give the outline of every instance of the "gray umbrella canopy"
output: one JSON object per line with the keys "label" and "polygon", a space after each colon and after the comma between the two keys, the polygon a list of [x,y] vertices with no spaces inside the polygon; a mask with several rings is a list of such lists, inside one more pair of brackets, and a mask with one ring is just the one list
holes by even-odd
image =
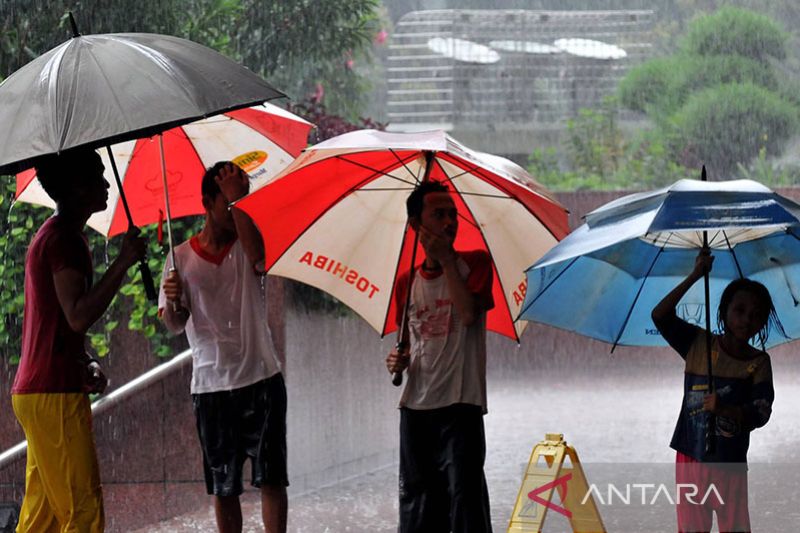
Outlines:
{"label": "gray umbrella canopy", "polygon": [[98,147],[126,140],[149,136],[173,127],[225,111],[254,105],[285,95],[245,67],[206,47],[188,40],[164,35],[132,33],[76,36],[25,65],[0,84],[0,173],[16,172],[30,166],[33,158],[81,146]]}

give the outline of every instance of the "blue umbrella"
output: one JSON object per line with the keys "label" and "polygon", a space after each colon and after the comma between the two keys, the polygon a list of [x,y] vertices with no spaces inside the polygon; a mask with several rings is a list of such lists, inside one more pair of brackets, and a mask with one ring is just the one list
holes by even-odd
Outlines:
{"label": "blue umbrella", "polygon": [[527,270],[528,289],[519,319],[544,323],[617,345],[649,346],[666,344],[650,318],[652,308],[691,271],[705,235],[715,258],[709,281],[709,298],[704,295],[702,286],[696,284],[681,301],[677,309],[680,318],[702,327],[708,301],[718,302],[724,288],[732,280],[745,277],[761,282],[770,290],[778,316],[789,338],[773,332],[767,343],[768,347],[800,336],[800,205],[753,181],[743,180],[720,182],[681,180],[670,186],[654,191],[630,195],[609,203],[586,215],[584,224],[569,235]]}

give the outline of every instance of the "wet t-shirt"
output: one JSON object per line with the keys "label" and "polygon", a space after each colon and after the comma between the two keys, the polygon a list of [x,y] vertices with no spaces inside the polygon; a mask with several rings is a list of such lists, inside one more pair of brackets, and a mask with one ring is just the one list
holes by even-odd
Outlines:
{"label": "wet t-shirt", "polygon": [[25,296],[22,335],[22,351],[19,365],[12,389],[12,394],[39,393],[69,393],[82,391],[86,374],[85,333],[72,331],[57,299],[53,275],[64,269],[73,269],[85,275],[88,287],[92,281],[92,260],[86,237],[81,231],[67,225],[57,214],[47,220],[34,236],[27,251],[25,263]]}
{"label": "wet t-shirt", "polygon": [[[492,266],[490,256],[483,251],[459,252],[457,268],[469,291],[476,295],[481,310],[476,320],[469,327],[463,323],[450,296],[446,278],[441,270],[431,274],[419,268],[415,273],[409,310],[410,360],[407,383],[400,401],[401,407],[424,410],[444,407],[458,403],[478,405],[486,412],[486,311],[492,308]],[[396,308],[402,312],[405,302],[408,280],[408,273],[399,278],[395,294]]]}
{"label": "wet t-shirt", "polygon": [[684,392],[680,414],[670,446],[674,449],[701,462],[731,462],[746,463],[750,432],[766,424],[771,415],[774,396],[770,356],[764,351],[749,359],[740,359],[732,356],[722,349],[717,335],[712,335],[712,372],[715,390],[722,404],[734,407],[738,416],[734,418],[715,416],[716,449],[713,454],[706,453],[706,425],[710,413],[703,410],[703,399],[708,390],[706,338],[705,330],[685,322],[674,316],[656,324],[665,340],[685,359]]}
{"label": "wet t-shirt", "polygon": [[[238,238],[217,256],[209,254],[201,249],[197,236],[175,248],[177,268],[183,286],[182,305],[191,312],[186,327],[186,334],[192,351],[193,361],[191,392],[195,394],[237,389],[254,383],[279,373],[279,367],[267,321],[265,277],[255,272]],[[168,303],[162,287],[159,297],[159,308],[163,310]],[[172,265],[170,257],[165,264],[163,276],[166,276]]]}

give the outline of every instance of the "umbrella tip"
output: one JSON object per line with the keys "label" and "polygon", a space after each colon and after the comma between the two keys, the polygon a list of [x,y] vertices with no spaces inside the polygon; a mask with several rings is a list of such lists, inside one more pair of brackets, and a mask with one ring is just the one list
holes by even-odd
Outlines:
{"label": "umbrella tip", "polygon": [[701,181],[707,181],[707,173],[705,165],[702,166],[701,177]]}
{"label": "umbrella tip", "polygon": [[68,16],[70,24],[73,34],[73,38],[78,37],[81,35],[78,30],[77,25],[72,12],[68,11]]}

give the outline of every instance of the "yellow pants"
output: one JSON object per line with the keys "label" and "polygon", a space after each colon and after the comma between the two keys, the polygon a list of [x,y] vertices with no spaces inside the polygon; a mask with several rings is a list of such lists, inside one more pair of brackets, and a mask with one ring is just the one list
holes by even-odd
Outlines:
{"label": "yellow pants", "polygon": [[92,426],[90,405],[87,396],[81,393],[17,394],[12,396],[13,409],[24,430],[28,442],[25,492],[17,532],[48,533],[94,533],[104,531],[104,515],[101,486]]}

